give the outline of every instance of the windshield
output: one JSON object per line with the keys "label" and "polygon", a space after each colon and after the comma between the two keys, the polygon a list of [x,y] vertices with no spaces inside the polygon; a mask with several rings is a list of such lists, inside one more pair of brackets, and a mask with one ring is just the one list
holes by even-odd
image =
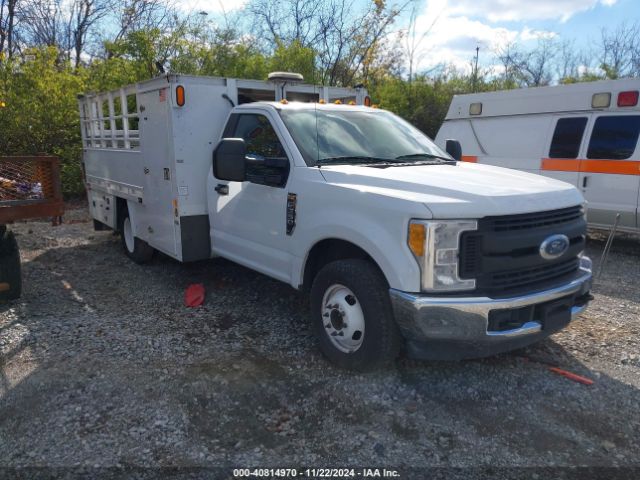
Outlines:
{"label": "windshield", "polygon": [[284,109],[279,113],[308,166],[320,164],[329,160],[335,163],[367,163],[366,159],[373,161],[397,161],[401,158],[403,163],[418,162],[427,158],[442,158],[451,161],[451,157],[434,144],[428,137],[405,121],[389,112],[381,111],[366,111],[350,110],[346,105],[343,110],[306,109],[302,110]]}

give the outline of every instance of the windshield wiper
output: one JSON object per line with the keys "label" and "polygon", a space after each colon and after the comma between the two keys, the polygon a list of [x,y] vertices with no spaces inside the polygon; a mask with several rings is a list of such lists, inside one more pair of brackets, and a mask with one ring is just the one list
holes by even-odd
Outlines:
{"label": "windshield wiper", "polygon": [[376,157],[366,156],[337,156],[335,157],[330,157],[324,158],[317,160],[316,164],[317,166],[333,164],[362,164],[383,163],[394,162],[394,159]]}
{"label": "windshield wiper", "polygon": [[425,158],[430,159],[437,159],[442,160],[448,162],[456,162],[453,159],[433,154],[429,153],[415,153],[413,154],[403,155],[396,157],[396,160]]}

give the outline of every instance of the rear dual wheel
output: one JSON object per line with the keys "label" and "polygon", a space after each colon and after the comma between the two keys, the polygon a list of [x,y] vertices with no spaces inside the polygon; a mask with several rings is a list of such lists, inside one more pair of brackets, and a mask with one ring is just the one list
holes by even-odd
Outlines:
{"label": "rear dual wheel", "polygon": [[146,242],[140,239],[134,235],[134,226],[129,214],[128,209],[125,209],[121,218],[120,232],[122,245],[127,256],[137,263],[141,264],[149,262],[152,258],[154,254],[154,249]]}

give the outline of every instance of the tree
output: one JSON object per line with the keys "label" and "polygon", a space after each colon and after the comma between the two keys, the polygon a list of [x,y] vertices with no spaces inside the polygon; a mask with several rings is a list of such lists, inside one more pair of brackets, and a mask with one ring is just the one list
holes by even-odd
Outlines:
{"label": "tree", "polygon": [[422,59],[425,53],[422,46],[424,41],[430,33],[439,19],[440,14],[430,23],[424,31],[419,32],[418,27],[418,15],[421,4],[414,2],[411,10],[407,29],[403,39],[404,41],[408,66],[408,81],[411,85],[415,71],[416,66]]}
{"label": "tree", "polygon": [[503,78],[504,84],[512,88],[518,85],[521,78],[521,73],[525,60],[526,54],[519,49],[518,45],[514,42],[507,42],[496,49],[495,55],[497,60],[499,61],[503,68]]}
{"label": "tree", "polygon": [[623,23],[612,31],[605,29],[601,31],[600,43],[598,47],[600,67],[604,72],[606,77],[614,79],[616,78],[640,75],[640,24],[636,23],[632,24]]}
{"label": "tree", "polygon": [[558,52],[554,38],[539,38],[537,47],[528,53],[521,65],[520,74],[523,82],[528,86],[539,86],[550,85],[552,78],[552,65]]}
{"label": "tree", "polygon": [[[73,56],[76,69],[81,61],[82,55],[86,46],[87,36],[91,28],[110,13],[114,5],[110,0],[74,0],[72,4],[68,17],[68,30],[67,37],[69,42],[73,47]],[[71,47],[66,50],[71,53]]]}
{"label": "tree", "polygon": [[568,78],[576,78],[580,76],[580,67],[586,67],[586,62],[579,51],[576,51],[575,42],[571,40],[565,40],[560,42],[558,48],[558,54],[556,60],[556,71],[559,81]]}
{"label": "tree", "polygon": [[13,55],[14,43],[14,29],[15,25],[17,0],[0,0],[0,61],[2,61],[4,54],[10,59]]}
{"label": "tree", "polygon": [[121,6],[116,11],[115,20],[119,28],[112,37],[112,41],[119,41],[132,31],[141,30],[147,30],[155,28],[160,28],[176,15],[175,9],[164,0],[121,0]]}
{"label": "tree", "polygon": [[83,191],[80,164],[81,147],[79,121],[76,95],[84,90],[86,78],[83,71],[77,72],[73,70],[68,62],[60,62],[57,47],[27,49],[28,59],[14,59],[0,64],[0,94],[7,106],[0,110],[0,155],[15,154],[35,154],[39,152],[47,152],[60,156],[63,165],[62,171],[64,193],[77,193]]}
{"label": "tree", "polygon": [[302,47],[313,49],[316,53],[316,65],[319,71],[318,77],[322,83],[334,85],[350,85],[357,81],[366,82],[372,67],[377,64],[377,55],[388,53],[391,49],[387,36],[394,21],[409,2],[397,7],[391,7],[383,0],[373,0],[363,8],[353,0],[254,0],[249,7],[253,20],[254,29],[259,36],[268,40],[266,50],[272,52],[273,47],[282,42],[286,45],[298,44]]}
{"label": "tree", "polygon": [[73,0],[69,2],[61,0],[21,0],[19,15],[21,22],[21,34],[23,42],[31,46],[55,46],[66,59],[72,59],[76,68],[80,63],[86,48],[87,37],[91,29],[97,25],[100,21],[109,15],[116,4],[116,0]]}

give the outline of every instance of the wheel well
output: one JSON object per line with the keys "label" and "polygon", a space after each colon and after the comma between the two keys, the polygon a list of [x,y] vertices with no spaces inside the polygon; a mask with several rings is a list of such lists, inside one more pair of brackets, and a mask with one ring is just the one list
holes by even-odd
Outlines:
{"label": "wheel well", "polygon": [[371,256],[364,250],[358,246],[348,241],[337,239],[325,239],[315,244],[309,253],[306,261],[301,289],[308,292],[316,275],[323,267],[329,263],[337,260],[352,259],[362,259],[371,262],[382,274],[386,278],[379,266]]}

